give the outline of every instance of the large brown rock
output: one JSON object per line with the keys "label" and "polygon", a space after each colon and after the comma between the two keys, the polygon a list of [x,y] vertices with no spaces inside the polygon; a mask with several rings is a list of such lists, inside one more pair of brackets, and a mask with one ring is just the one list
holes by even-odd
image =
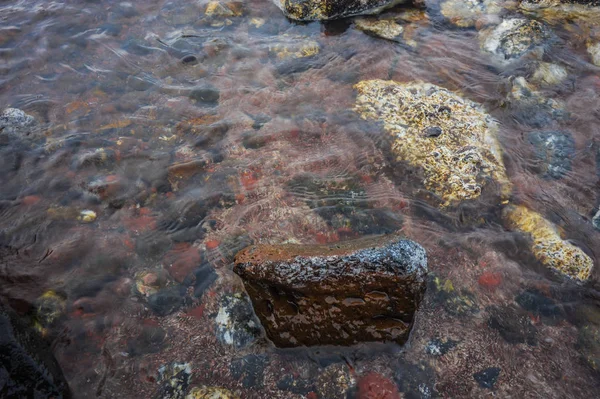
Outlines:
{"label": "large brown rock", "polygon": [[248,247],[237,254],[234,270],[243,280],[256,312],[271,340],[279,347],[326,345],[348,345],[370,341],[403,343],[407,340],[416,311],[424,293],[427,262],[425,250],[418,243],[395,236],[380,236],[361,239],[327,246],[315,245],[259,245]]}
{"label": "large brown rock", "polygon": [[286,16],[291,19],[304,21],[313,20],[328,20],[363,14],[374,14],[395,5],[408,2],[408,0],[273,0],[283,11]]}

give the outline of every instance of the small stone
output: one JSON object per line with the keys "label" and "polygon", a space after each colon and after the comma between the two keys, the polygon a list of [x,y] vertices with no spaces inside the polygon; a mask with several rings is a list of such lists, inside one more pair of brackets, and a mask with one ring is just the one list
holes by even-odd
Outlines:
{"label": "small stone", "polygon": [[400,399],[400,394],[395,383],[389,379],[377,373],[369,373],[358,380],[356,399]]}
{"label": "small stone", "polygon": [[381,20],[369,18],[359,18],[354,21],[356,28],[368,34],[390,40],[397,41],[404,30],[402,26],[392,20]]}
{"label": "small stone", "polygon": [[157,393],[154,397],[164,399],[184,399],[186,390],[187,391],[192,373],[192,369],[190,363],[183,363],[173,362],[173,363],[160,367],[158,380],[160,387]]}
{"label": "small stone", "polygon": [[525,310],[532,313],[535,317],[541,317],[546,324],[556,324],[563,317],[563,313],[559,305],[553,300],[549,298],[536,289],[528,289],[515,297],[515,302]]}
{"label": "small stone", "polygon": [[219,387],[208,387],[204,386],[202,387],[196,387],[192,388],[189,394],[184,399],[239,399],[239,396],[227,389]]}
{"label": "small stone", "polygon": [[561,238],[557,227],[545,219],[541,215],[522,206],[511,206],[504,208],[504,217],[510,229],[521,231],[531,238],[531,249],[535,257],[544,265],[552,270],[577,282],[585,282],[590,276],[595,262],[580,248]]}
{"label": "small stone", "polygon": [[193,65],[198,63],[198,60],[196,56],[192,55],[186,55],[181,59],[181,63],[185,65]]}
{"label": "small stone", "polygon": [[447,279],[445,280],[435,277],[433,280],[433,287],[436,291],[435,300],[441,303],[445,310],[450,314],[456,316],[468,316],[479,312],[479,307],[472,293],[463,289],[459,290],[455,289],[452,281]]}
{"label": "small stone", "polygon": [[220,96],[219,91],[215,88],[211,86],[207,85],[208,86],[198,87],[192,90],[188,97],[198,105],[211,106],[209,107],[217,106],[219,101]]}
{"label": "small stone", "polygon": [[438,397],[438,394],[435,388],[436,382],[435,373],[433,369],[424,362],[416,364],[410,363],[400,358],[395,368],[396,372],[394,379],[402,393],[404,393],[404,398],[411,398],[428,399]]}
{"label": "small stone", "polygon": [[589,43],[587,46],[587,50],[591,58],[593,64],[600,67],[600,42],[596,43]]}
{"label": "small stone", "polygon": [[600,231],[600,208],[595,214],[592,219],[592,223],[595,229],[599,231]]}
{"label": "small stone", "polygon": [[540,83],[546,85],[556,85],[562,83],[568,76],[568,72],[566,68],[560,65],[551,63],[540,62],[532,77],[532,82]]}
{"label": "small stone", "polygon": [[489,389],[493,389],[496,383],[501,371],[501,369],[497,367],[491,367],[483,370],[474,374],[473,376],[475,380],[479,385],[480,387]]}
{"label": "small stone", "polygon": [[266,330],[268,336],[278,347],[290,347],[304,345],[351,345],[359,342],[370,341],[404,343],[408,337],[416,310],[424,292],[427,261],[425,250],[417,243],[393,236],[354,240],[330,246],[285,244],[281,245],[259,245],[248,247],[236,255],[234,271],[240,275],[251,298],[256,312]]}
{"label": "small stone", "polygon": [[312,40],[308,40],[300,37],[284,37],[282,41],[275,44],[269,47],[269,51],[270,55],[280,61],[314,57],[320,52],[320,46],[318,42]]}
{"label": "small stone", "polygon": [[460,342],[449,339],[444,341],[437,338],[433,338],[435,339],[430,340],[425,347],[425,352],[433,356],[443,356],[456,346]]}
{"label": "small stone", "polygon": [[532,346],[536,345],[536,329],[532,324],[528,316],[517,308],[513,306],[506,306],[502,307],[490,307],[488,310],[490,317],[488,320],[488,326],[493,329],[498,331],[504,340],[512,344],[525,343]]}
{"label": "small stone", "polygon": [[571,169],[572,160],[575,155],[575,145],[574,140],[570,134],[558,131],[541,131],[539,132],[532,132],[528,134],[529,141],[534,147],[537,158],[542,161],[541,170],[543,176],[547,178],[559,179],[566,175]]}
{"label": "small stone", "polygon": [[520,18],[505,19],[499,26],[481,31],[480,35],[481,45],[483,50],[493,55],[500,63],[504,63],[518,59],[527,53],[544,44],[550,36],[548,29],[541,23],[535,20]]}
{"label": "small stone", "polygon": [[258,321],[255,316],[250,303],[244,295],[237,293],[230,295],[225,295],[221,301],[221,306],[215,319],[217,339],[224,344],[232,346],[238,349],[247,347],[253,343],[261,334],[261,329]]}
{"label": "small stone", "polygon": [[326,368],[321,372],[319,374],[316,381],[316,390],[319,395],[319,397],[331,399],[345,399],[347,392],[356,382],[349,372],[348,367],[344,364],[335,364]]}
{"label": "small stone", "polygon": [[128,2],[120,2],[118,6],[118,10],[121,15],[126,18],[130,18],[138,15],[138,13],[132,3]]}
{"label": "small stone", "polygon": [[163,317],[173,313],[178,310],[183,305],[185,290],[183,287],[175,286],[161,289],[155,293],[148,296],[147,301],[148,305],[153,312],[159,316]]}
{"label": "small stone", "polygon": [[27,114],[21,110],[14,108],[6,108],[0,115],[0,134],[3,135],[25,137],[32,134],[37,124],[36,120],[32,116]]}
{"label": "small stone", "polygon": [[96,213],[94,211],[88,210],[82,210],[79,215],[77,219],[81,222],[84,223],[91,223],[95,221],[97,217]]}
{"label": "small stone", "polygon": [[264,371],[267,364],[267,357],[264,355],[251,354],[239,359],[232,360],[230,370],[233,378],[240,380],[241,378],[242,385],[247,388],[261,388],[264,384]]}
{"label": "small stone", "polygon": [[136,337],[130,338],[127,342],[127,349],[128,353],[134,356],[160,352],[163,346],[163,344],[167,335],[166,331],[158,326],[152,325],[143,325],[142,330]]}
{"label": "small stone", "polygon": [[66,297],[52,290],[47,291],[35,301],[36,313],[37,318],[44,328],[51,325],[65,313],[66,307]]}

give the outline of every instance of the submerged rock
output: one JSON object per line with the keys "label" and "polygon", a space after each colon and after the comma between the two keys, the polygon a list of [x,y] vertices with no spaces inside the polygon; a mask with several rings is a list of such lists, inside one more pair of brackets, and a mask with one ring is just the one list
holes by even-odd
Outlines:
{"label": "submerged rock", "polygon": [[522,77],[517,77],[512,82],[512,88],[507,98],[507,102],[512,112],[512,116],[520,123],[539,128],[550,125],[556,122],[567,118],[568,114],[563,103],[550,98],[544,97],[541,93],[537,91]]}
{"label": "submerged rock", "polygon": [[401,3],[405,3],[409,0],[273,0],[279,6],[287,17],[296,20],[306,21],[313,20],[327,20],[363,14],[375,14],[385,9]]}
{"label": "submerged rock", "polygon": [[174,362],[170,364],[162,366],[159,370],[159,381],[160,387],[154,397],[156,399],[183,399],[188,388],[192,373],[192,369],[190,363],[182,363]]}
{"label": "submerged rock", "polygon": [[488,310],[490,316],[488,320],[488,326],[497,331],[504,340],[512,344],[525,343],[529,345],[536,345],[537,341],[536,335],[536,330],[526,313],[513,306],[504,306],[502,307],[490,307]]}
{"label": "submerged rock", "polygon": [[424,180],[424,187],[438,196],[442,207],[456,205],[465,200],[478,199],[490,181],[496,181],[498,202],[502,201],[510,191],[499,144],[496,136],[497,124],[484,110],[479,104],[465,99],[450,91],[432,84],[419,82],[407,83],[398,83],[393,81],[372,80],[359,82],[355,87],[358,91],[356,110],[362,118],[382,122],[385,130],[390,138],[391,152],[397,162],[407,164],[422,171]]}
{"label": "submerged rock", "polygon": [[556,85],[562,83],[568,76],[568,72],[566,68],[560,65],[551,63],[544,62],[540,62],[532,77],[532,81],[545,85]]}
{"label": "submerged rock", "polygon": [[380,37],[389,40],[398,41],[404,30],[402,26],[392,20],[380,20],[368,18],[357,18],[354,23],[356,28],[370,35]]}
{"label": "submerged rock", "polygon": [[216,331],[217,339],[221,342],[239,349],[246,347],[253,343],[261,334],[261,330],[258,322],[255,317],[250,303],[244,295],[237,293],[232,295],[227,295],[222,299],[220,308],[216,318]]}
{"label": "submerged rock", "polygon": [[0,398],[43,398],[52,399],[71,398],[71,393],[59,365],[53,355],[50,348],[39,335],[15,314],[0,304]]}
{"label": "submerged rock", "polygon": [[596,372],[600,372],[600,327],[590,324],[582,327],[579,331],[577,346],[581,354],[582,360],[591,368]]}
{"label": "submerged rock", "polygon": [[440,5],[442,15],[451,23],[462,28],[474,27],[479,20],[487,15],[500,13],[502,9],[499,0],[444,0]]}
{"label": "submerged rock", "polygon": [[596,43],[589,42],[587,46],[587,50],[591,58],[593,64],[600,67],[600,42]]}
{"label": "submerged rock", "polygon": [[465,316],[472,315],[479,312],[479,307],[473,294],[467,290],[455,288],[453,283],[450,279],[443,280],[437,277],[435,277],[432,282],[433,282],[432,286],[435,290],[434,298],[436,302],[440,303],[448,313],[454,316]]}
{"label": "submerged rock", "polygon": [[236,256],[234,271],[242,277],[257,314],[266,330],[268,337],[279,347],[323,345],[351,345],[359,342],[372,341],[404,343],[408,338],[414,316],[425,289],[425,275],[427,271],[427,260],[425,250],[417,243],[392,237],[367,238],[330,246],[276,245],[259,245],[246,248]]}
{"label": "submerged rock", "polygon": [[543,132],[533,132],[529,134],[529,141],[534,147],[537,158],[542,161],[541,172],[544,177],[556,179],[560,179],[571,170],[571,161],[575,154],[575,142],[570,134],[557,131],[545,131]]}
{"label": "submerged rock", "polygon": [[537,260],[550,269],[574,280],[580,282],[586,281],[590,277],[594,263],[592,259],[581,249],[561,238],[558,228],[539,214],[530,210],[523,206],[508,206],[504,212],[504,216],[510,228],[518,230],[530,236],[531,240],[531,249]]}
{"label": "submerged rock", "polygon": [[360,378],[357,384],[357,392],[356,399],[400,399],[400,394],[397,385],[389,379],[377,373],[371,372]]}
{"label": "submerged rock", "polygon": [[443,341],[437,338],[433,338],[435,339],[430,340],[425,347],[425,352],[433,356],[442,356],[448,353],[448,352],[459,344],[459,342],[450,339]]}
{"label": "submerged rock", "polygon": [[30,135],[34,130],[37,124],[36,120],[32,116],[27,114],[21,110],[14,108],[6,108],[0,115],[0,135],[17,136],[22,138]]}
{"label": "submerged rock", "polygon": [[473,376],[476,382],[478,383],[480,387],[489,389],[493,389],[496,383],[501,371],[501,369],[497,367],[489,367],[474,374]]}
{"label": "submerged rock", "polygon": [[550,36],[548,29],[541,23],[535,20],[531,20],[522,18],[512,18],[505,20],[498,26],[484,30],[480,33],[481,46],[483,50],[493,55],[499,62],[508,62],[519,58],[528,52],[539,46],[543,45]]}

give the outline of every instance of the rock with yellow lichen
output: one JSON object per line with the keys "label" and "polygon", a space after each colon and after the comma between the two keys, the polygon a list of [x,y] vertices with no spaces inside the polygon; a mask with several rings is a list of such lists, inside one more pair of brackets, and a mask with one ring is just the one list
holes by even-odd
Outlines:
{"label": "rock with yellow lichen", "polygon": [[281,61],[291,59],[305,58],[314,56],[318,54],[320,50],[320,45],[316,41],[303,38],[283,35],[285,36],[280,37],[278,42],[269,46],[269,54],[277,60]]}
{"label": "rock with yellow lichen", "polygon": [[474,27],[478,21],[489,15],[495,15],[500,13],[502,9],[499,0],[445,0],[440,5],[440,10],[442,15],[452,24],[462,28]]}
{"label": "rock with yellow lichen", "polygon": [[480,31],[480,40],[482,49],[493,56],[496,61],[500,63],[505,63],[517,60],[526,54],[536,50],[540,51],[543,55],[544,46],[551,36],[550,32],[546,26],[540,22],[532,19],[518,18],[510,18],[503,21],[498,26]]}
{"label": "rock with yellow lichen", "polygon": [[587,45],[587,49],[590,56],[593,64],[600,67],[600,42],[596,43],[589,42]]}
{"label": "rock with yellow lichen", "polygon": [[369,18],[357,18],[354,22],[356,28],[370,35],[380,37],[389,40],[395,41],[399,39],[404,30],[402,26],[392,20],[380,20]]}
{"label": "rock with yellow lichen", "polygon": [[189,393],[186,397],[186,399],[239,399],[239,396],[224,388],[216,387],[194,387]]}
{"label": "rock with yellow lichen", "polygon": [[594,262],[585,252],[562,238],[557,227],[539,214],[523,206],[511,206],[505,208],[504,213],[504,217],[510,229],[520,231],[529,235],[531,240],[531,249],[534,255],[542,264],[551,269],[578,282],[586,281],[590,277],[593,267]]}
{"label": "rock with yellow lichen", "polygon": [[409,0],[273,0],[279,6],[287,17],[291,19],[304,21],[315,20],[328,20],[356,15],[369,14],[375,14],[385,9],[401,3],[405,3]]}
{"label": "rock with yellow lichen", "polygon": [[510,185],[507,178],[500,147],[496,136],[497,124],[480,105],[446,89],[432,84],[419,82],[405,83],[380,80],[371,80],[358,83],[355,87],[358,92],[355,109],[364,119],[382,122],[385,132],[390,138],[391,152],[396,162],[422,171],[423,186],[438,197],[440,208],[454,206],[466,200],[477,200],[484,190],[493,191],[498,203],[506,200],[510,192]]}

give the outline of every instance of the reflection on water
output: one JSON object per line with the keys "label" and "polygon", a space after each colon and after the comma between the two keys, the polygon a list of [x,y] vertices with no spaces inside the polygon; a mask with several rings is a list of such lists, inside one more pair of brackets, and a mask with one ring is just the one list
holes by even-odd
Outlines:
{"label": "reflection on water", "polygon": [[[418,172],[393,160],[381,122],[361,119],[355,111],[355,83],[369,79],[430,82],[479,103],[499,122],[498,134],[511,187],[511,201],[540,213],[596,262],[600,223],[596,218],[600,122],[600,59],[598,10],[566,16],[555,11],[517,10],[515,1],[480,2],[459,12],[454,1],[428,1],[425,11],[402,6],[385,12],[381,17],[394,22],[382,35],[369,20],[351,19],[327,23],[292,23],[271,1],[138,1],[0,2],[0,109],[20,108],[20,126],[5,127],[0,142],[0,292],[19,313],[29,315],[51,346],[76,397],[182,397],[168,388],[170,382],[203,398],[202,386],[226,388],[242,398],[335,398],[371,390],[409,397],[586,397],[599,390],[600,322],[598,271],[579,286],[547,270],[531,251],[527,236],[504,226],[501,204],[485,202],[476,207],[435,208]],[[427,249],[431,271],[426,296],[406,347],[366,345],[344,350],[329,349],[282,351],[273,348],[258,329],[240,328],[251,316],[240,279],[231,271],[233,255],[251,243],[326,243],[400,230]],[[502,36],[497,26],[510,26],[525,32],[524,36]]]}

